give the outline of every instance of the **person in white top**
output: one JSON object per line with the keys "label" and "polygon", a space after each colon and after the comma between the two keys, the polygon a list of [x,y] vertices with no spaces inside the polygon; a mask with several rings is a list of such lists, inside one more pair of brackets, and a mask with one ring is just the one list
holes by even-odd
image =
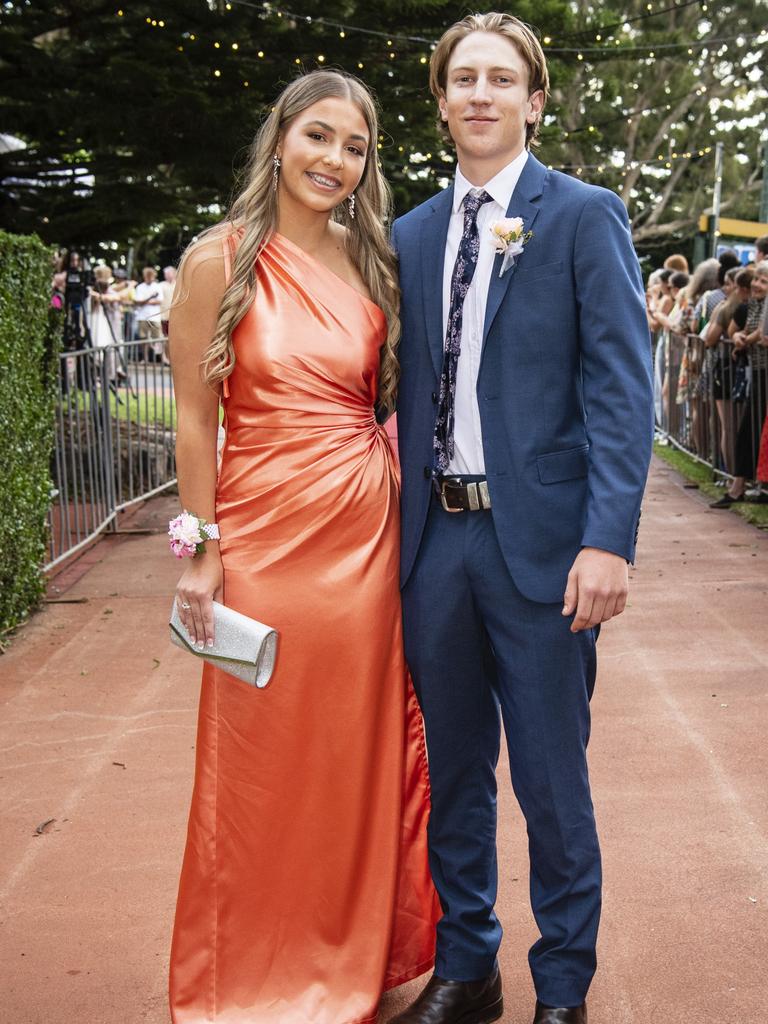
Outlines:
{"label": "person in white top", "polygon": [[168,325],[170,310],[172,305],[175,288],[177,273],[176,268],[172,266],[166,266],[163,271],[163,279],[160,283],[162,302],[160,313],[161,326],[164,335],[168,336]]}
{"label": "person in white top", "polygon": [[136,287],[134,291],[134,307],[139,339],[143,341],[151,341],[152,345],[146,345],[142,348],[144,359],[150,359],[150,352],[157,359],[162,359],[163,349],[160,316],[163,298],[161,286],[157,279],[157,271],[152,267],[144,267],[142,273],[142,281]]}
{"label": "person in white top", "polygon": [[[94,268],[94,285],[89,288],[88,299],[89,326],[91,342],[94,349],[101,350],[121,342],[121,314],[120,297],[112,288],[113,281],[111,267],[100,265]],[[112,348],[99,354],[105,361],[109,381],[115,380],[117,362],[116,349]]]}

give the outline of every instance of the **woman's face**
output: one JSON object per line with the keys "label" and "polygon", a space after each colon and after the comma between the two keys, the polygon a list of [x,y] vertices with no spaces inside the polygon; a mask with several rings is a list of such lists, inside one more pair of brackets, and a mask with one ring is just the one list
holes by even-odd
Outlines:
{"label": "woman's face", "polygon": [[734,281],[730,278],[726,277],[722,284],[721,289],[726,297],[730,296],[734,289],[735,285]]}
{"label": "woman's face", "polygon": [[768,293],[768,276],[758,273],[753,279],[751,287],[752,297],[759,300],[764,299]]}
{"label": "woman's face", "polygon": [[278,193],[280,202],[290,201],[320,213],[327,213],[346,199],[360,183],[366,164],[366,158],[371,142],[365,118],[357,105],[344,98],[330,97],[315,103],[296,116],[286,129],[278,145],[277,154],[281,161]]}

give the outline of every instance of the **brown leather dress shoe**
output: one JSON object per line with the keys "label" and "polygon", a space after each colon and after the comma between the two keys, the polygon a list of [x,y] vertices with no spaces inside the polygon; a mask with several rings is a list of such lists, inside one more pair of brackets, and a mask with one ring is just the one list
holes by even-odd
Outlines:
{"label": "brown leather dress shoe", "polygon": [[555,1008],[545,1006],[537,1001],[533,1024],[587,1024],[587,1013],[586,1002],[579,1007],[567,1008]]}
{"label": "brown leather dress shoe", "polygon": [[394,1018],[389,1024],[488,1024],[499,1019],[503,1013],[503,1000],[500,974],[498,968],[488,977],[477,981],[465,982],[442,979],[434,974],[416,1001],[403,1013]]}

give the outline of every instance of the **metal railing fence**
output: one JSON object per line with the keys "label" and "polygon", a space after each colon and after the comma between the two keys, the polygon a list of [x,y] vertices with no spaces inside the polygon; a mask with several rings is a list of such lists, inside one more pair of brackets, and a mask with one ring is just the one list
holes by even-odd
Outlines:
{"label": "metal railing fence", "polygon": [[54,486],[49,514],[49,554],[46,572],[91,542],[102,530],[116,530],[118,513],[130,506],[176,484],[174,453],[176,414],[171,375],[166,356],[167,338],[150,342],[123,342],[62,353],[59,367],[54,450],[51,469]]}
{"label": "metal railing fence", "polygon": [[657,434],[711,468],[714,478],[742,477],[765,485],[766,481],[758,479],[758,464],[768,402],[768,348],[758,344],[738,352],[731,341],[721,340],[709,348],[700,335],[659,332],[654,339],[655,396]]}
{"label": "metal railing fence", "polygon": [[[91,542],[100,532],[116,529],[118,514],[132,505],[176,485],[174,454],[176,413],[171,374],[167,361],[167,339],[140,341],[126,341],[62,353],[59,366],[54,450],[51,469],[54,486],[49,514],[49,558],[44,568],[47,572]],[[722,340],[709,349],[698,335],[661,332],[654,339],[656,433],[711,468],[715,479],[739,476],[766,485],[756,476],[768,404],[768,347],[754,346],[744,354],[735,353],[733,344]]]}

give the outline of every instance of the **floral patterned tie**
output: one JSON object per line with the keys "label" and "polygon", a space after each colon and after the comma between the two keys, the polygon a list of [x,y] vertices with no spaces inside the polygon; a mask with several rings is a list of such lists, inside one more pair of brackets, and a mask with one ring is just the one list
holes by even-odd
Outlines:
{"label": "floral patterned tie", "polygon": [[476,269],[480,243],[477,225],[477,214],[482,205],[493,199],[486,191],[470,191],[464,198],[464,215],[463,232],[452,274],[450,302],[434,438],[434,464],[436,473],[444,473],[454,455],[454,431],[456,382],[458,362],[460,353],[463,316],[463,304]]}

